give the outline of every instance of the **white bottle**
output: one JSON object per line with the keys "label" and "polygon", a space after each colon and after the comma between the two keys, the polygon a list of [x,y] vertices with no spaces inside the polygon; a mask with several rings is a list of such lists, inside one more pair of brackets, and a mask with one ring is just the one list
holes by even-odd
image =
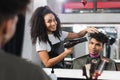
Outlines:
{"label": "white bottle", "polygon": [[51,74],[48,76],[52,79],[50,80],[57,80],[57,78],[55,74],[54,73],[54,68],[52,68]]}

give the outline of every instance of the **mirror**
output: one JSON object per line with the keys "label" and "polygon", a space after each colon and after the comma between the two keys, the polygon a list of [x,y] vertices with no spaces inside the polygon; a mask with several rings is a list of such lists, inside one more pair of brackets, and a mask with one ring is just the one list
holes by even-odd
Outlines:
{"label": "mirror", "polygon": [[[102,24],[103,25],[99,24],[94,25],[96,24],[64,24],[63,23],[62,28],[64,31],[73,32],[79,32],[81,30],[87,28],[85,27],[90,27],[91,26],[95,27],[100,30],[103,30],[109,37],[110,35],[110,39],[111,37],[114,38],[116,41],[112,44],[111,45],[112,48],[111,53],[112,53],[110,57],[110,58],[115,59],[120,59],[119,50],[119,33],[120,35],[119,31],[119,27],[120,25],[116,25],[106,24],[108,25],[104,24],[106,25]],[[76,51],[75,52],[73,57],[76,58],[79,56],[85,55],[83,54],[79,55],[81,54],[77,54],[80,53],[81,51],[79,53],[79,50]],[[86,47],[84,50],[85,51],[81,50],[86,54],[87,50],[87,46],[88,45],[86,45],[83,44],[85,44],[87,43],[82,44],[85,45],[84,46]],[[81,45],[83,47],[81,43],[80,45],[75,46],[75,51],[77,47],[79,47],[79,49]],[[113,46],[115,48],[113,51]],[[78,53],[76,53],[77,51]]]}
{"label": "mirror", "polygon": [[[119,29],[120,25],[120,24],[62,24],[62,28],[64,31],[73,32],[79,32],[81,30],[86,28],[87,27],[95,27],[100,30],[104,32],[108,37],[109,35],[109,41],[111,41],[111,44],[109,45],[110,47],[110,49],[107,49],[107,46],[105,45],[103,53],[103,55],[110,58],[115,60],[119,60],[120,58],[120,27]],[[74,50],[73,54],[69,56],[66,58],[65,59],[66,62],[70,62],[72,59],[82,56],[86,54],[88,54],[88,46],[87,48],[88,42],[83,42],[85,43],[76,44],[78,45],[74,46]],[[115,42],[112,40],[110,39],[114,39],[115,41]]]}

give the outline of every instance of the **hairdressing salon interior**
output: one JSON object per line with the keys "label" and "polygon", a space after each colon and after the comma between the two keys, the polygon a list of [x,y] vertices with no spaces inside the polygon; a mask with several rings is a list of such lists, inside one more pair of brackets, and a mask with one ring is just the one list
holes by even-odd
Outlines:
{"label": "hairdressing salon interior", "polygon": [[[31,0],[31,2],[29,6],[29,11],[26,12],[24,16],[21,16],[20,14],[20,19],[18,23],[18,29],[16,30],[21,30],[21,34],[20,32],[17,33],[16,31],[17,36],[16,34],[13,39],[5,46],[5,50],[9,52],[15,53],[19,53],[14,55],[21,57],[39,66],[41,66],[41,62],[39,58],[39,56],[35,50],[35,46],[32,45],[30,34],[30,27],[29,22],[32,15],[36,8],[40,6],[44,6],[46,5],[50,7],[57,15],[60,19],[63,31],[76,32],[78,32],[88,27],[95,27],[97,28],[108,35],[110,40],[111,42],[112,40],[112,44],[108,44],[109,48],[105,46],[104,48],[103,55],[114,60],[116,63],[118,71],[103,71],[99,79],[104,80],[120,80],[120,76],[119,78],[120,72],[120,0]],[[82,42],[84,43],[80,43],[74,46],[74,49],[73,54],[70,55],[65,58],[65,62],[68,63],[68,68],[64,69],[54,69],[54,73],[59,79],[57,80],[63,80],[62,77],[65,78],[67,79],[65,80],[82,80],[80,79],[85,78],[82,74],[82,70],[70,69],[69,67],[71,64],[72,60],[83,55],[88,54],[88,43],[86,42]],[[51,69],[43,68],[48,75],[51,73]],[[19,27],[22,26],[22,28]]]}

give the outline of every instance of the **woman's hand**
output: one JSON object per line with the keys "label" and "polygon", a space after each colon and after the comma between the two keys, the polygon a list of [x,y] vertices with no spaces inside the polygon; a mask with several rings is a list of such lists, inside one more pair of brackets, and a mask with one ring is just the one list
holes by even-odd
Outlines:
{"label": "woman's hand", "polygon": [[99,32],[97,28],[93,27],[88,27],[87,29],[86,27],[86,32],[89,33],[98,33]]}
{"label": "woman's hand", "polygon": [[68,55],[72,54],[73,50],[73,46],[72,48],[65,48],[65,51],[64,52]]}

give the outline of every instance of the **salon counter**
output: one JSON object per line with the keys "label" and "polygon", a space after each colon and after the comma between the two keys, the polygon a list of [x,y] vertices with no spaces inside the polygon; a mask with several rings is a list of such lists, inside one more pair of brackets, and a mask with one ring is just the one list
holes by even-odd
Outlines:
{"label": "salon counter", "polygon": [[[76,69],[54,69],[54,74],[57,76],[58,80],[84,80],[87,78],[81,74],[83,73],[82,70],[78,69],[80,70]],[[103,74],[102,72],[101,76],[98,77],[99,80],[120,80],[120,76],[119,78],[120,74],[120,71],[103,71]],[[50,68],[43,68],[45,72],[49,75],[51,74],[51,70],[53,69]]]}

